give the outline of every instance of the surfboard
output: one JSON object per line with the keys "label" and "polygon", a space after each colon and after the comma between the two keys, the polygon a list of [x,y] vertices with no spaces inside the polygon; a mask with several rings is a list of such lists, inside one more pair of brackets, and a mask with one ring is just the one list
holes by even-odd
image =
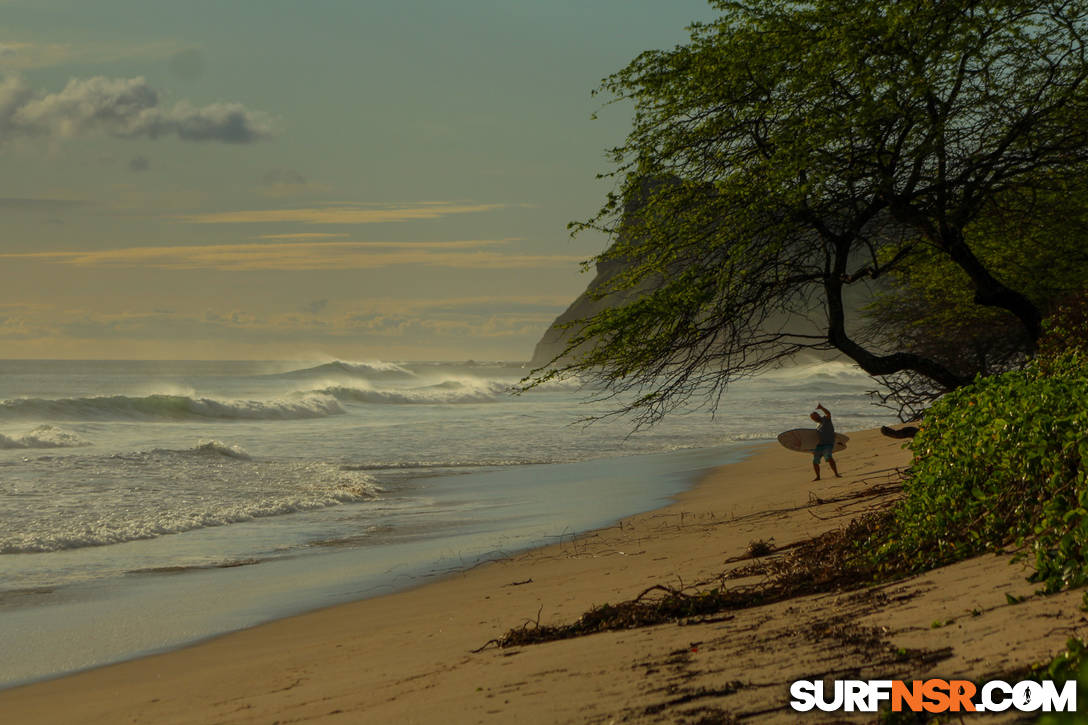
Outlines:
{"label": "surfboard", "polygon": [[[813,428],[800,428],[786,431],[778,435],[778,442],[788,449],[800,452],[812,453],[819,442],[819,438],[817,430]],[[836,441],[832,452],[837,452],[845,449],[848,440],[848,436],[836,433]]]}

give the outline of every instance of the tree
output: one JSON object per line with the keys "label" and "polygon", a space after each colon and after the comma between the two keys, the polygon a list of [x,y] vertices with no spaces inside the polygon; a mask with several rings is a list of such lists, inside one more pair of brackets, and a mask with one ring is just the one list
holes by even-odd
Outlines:
{"label": "tree", "polygon": [[[1003,309],[976,305],[971,297],[969,280],[961,269],[937,251],[921,245],[907,263],[892,271],[864,311],[870,338],[935,360],[963,378],[997,374],[1024,364],[1034,344],[1012,314]],[[986,213],[966,228],[965,236],[980,259],[999,278],[1025,294],[1049,319],[1073,296],[1088,286],[1088,249],[1083,245],[1088,236],[1088,191],[1082,178],[1075,186],[1030,193],[1006,192]],[[910,419],[947,390],[910,370],[882,378],[886,393],[881,395],[885,404],[898,409],[901,419]]]}
{"label": "tree", "polygon": [[581,351],[537,372],[535,382],[570,373],[591,373],[610,395],[634,395],[621,406],[646,424],[694,398],[715,406],[727,384],[808,349],[841,351],[873,376],[913,371],[947,389],[965,383],[965,377],[934,358],[907,349],[881,350],[855,323],[847,295],[912,263],[923,248],[961,269],[976,304],[1007,311],[1022,327],[1029,347],[1040,335],[1042,312],[1030,298],[997,275],[973,249],[966,230],[1007,193],[1051,186],[1084,173],[1088,156],[1085,32],[1088,27],[1088,2],[813,0],[809,2],[714,1],[719,19],[692,26],[690,42],[670,50],[646,52],[603,82],[599,91],[634,104],[633,126],[624,144],[611,150],[618,186],[595,217],[572,228],[602,230],[615,240],[595,261],[624,260],[627,269],[596,294],[622,296],[624,291],[652,282],[652,291],[580,322],[567,350]]}

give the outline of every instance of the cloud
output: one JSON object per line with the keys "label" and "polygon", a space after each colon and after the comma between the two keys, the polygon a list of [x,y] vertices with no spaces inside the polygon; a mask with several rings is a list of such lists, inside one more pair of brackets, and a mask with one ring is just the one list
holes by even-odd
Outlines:
{"label": "cloud", "polygon": [[316,239],[339,238],[349,236],[345,233],[285,233],[283,234],[265,234],[256,236],[255,238],[262,239]]}
{"label": "cloud", "polygon": [[53,333],[53,328],[34,324],[21,317],[12,317],[0,316],[0,338],[8,341],[23,340],[29,340],[44,337]]}
{"label": "cloud", "polygon": [[212,141],[236,144],[247,144],[270,136],[274,128],[271,119],[262,112],[248,110],[241,103],[221,102],[198,107],[182,99],[171,107],[164,106],[158,92],[141,77],[127,79],[98,76],[86,79],[72,79],[59,93],[47,93],[34,90],[19,76],[7,75],[0,84],[0,142],[20,137],[70,138],[102,132],[120,138],[157,138],[171,136],[187,141],[200,142]]}
{"label": "cloud", "polygon": [[550,298],[533,297],[529,298],[486,297],[446,299],[429,303],[418,308],[432,315],[452,314],[457,315],[531,315],[550,320],[569,306],[571,299],[565,296]]}
{"label": "cloud", "polygon": [[90,202],[75,200],[44,198],[0,197],[0,210],[19,211],[52,212],[67,210],[83,206],[88,206]]}
{"label": "cloud", "polygon": [[480,319],[437,319],[392,313],[367,315],[361,314],[349,315],[344,321],[350,331],[361,332],[378,337],[392,337],[396,338],[411,337],[422,339],[440,337],[466,339],[471,338],[509,338],[539,335],[542,324],[541,320],[504,316],[496,316]]}
{"label": "cloud", "polygon": [[505,204],[459,204],[447,202],[423,202],[408,206],[381,206],[358,204],[339,204],[323,207],[288,209],[250,210],[187,215],[178,218],[184,221],[203,224],[267,223],[291,222],[309,224],[352,224],[383,223],[435,219],[450,215],[491,211],[506,208]]}
{"label": "cloud", "polygon": [[400,313],[376,314],[347,314],[329,320],[295,314],[265,315],[242,310],[220,311],[209,309],[202,312],[129,312],[110,313],[59,311],[46,320],[6,319],[0,315],[0,339],[30,340],[41,338],[72,338],[80,340],[216,340],[240,343],[359,343],[398,340],[405,342],[431,342],[440,338],[450,341],[491,338],[499,340],[517,338],[535,339],[545,324],[538,320],[513,316],[501,316],[459,319],[437,319]]}
{"label": "cloud", "polygon": [[499,251],[492,249],[514,240],[463,240],[447,242],[334,242],[147,247],[78,251],[31,252],[0,254],[0,259],[34,260],[86,267],[147,268],[182,270],[209,269],[225,271],[300,271],[384,268],[399,265],[413,265],[466,269],[511,269],[568,267],[582,262],[582,257],[553,255],[530,255]]}
{"label": "cloud", "polygon": [[118,338],[162,340],[236,339],[240,336],[268,337],[277,331],[260,316],[244,311],[236,310],[224,313],[209,310],[202,314],[126,312],[109,314],[86,312],[73,319],[59,321],[55,326],[59,335],[80,339],[109,339]]}
{"label": "cloud", "polygon": [[413,317],[474,317],[504,315],[547,317],[549,321],[570,304],[570,297],[566,295],[525,295],[505,296],[488,296],[425,298],[388,297],[362,298],[340,301],[337,305],[338,309],[350,311],[352,316],[404,314]]}
{"label": "cloud", "polygon": [[54,306],[45,304],[20,303],[4,304],[0,303],[0,339],[13,340],[29,340],[47,337],[55,333],[55,326],[50,323],[49,317],[54,311]]}
{"label": "cloud", "polygon": [[242,309],[231,302],[210,299],[186,300],[184,307],[150,305],[146,299],[125,302],[109,311],[97,309],[97,300],[30,305],[0,303],[0,341],[7,341],[12,352],[24,357],[42,357],[62,351],[70,357],[193,355],[194,351],[237,357],[271,358],[298,355],[302,349],[340,350],[339,356],[367,358],[376,349],[403,359],[433,359],[471,356],[479,359],[486,350],[489,359],[515,358],[527,354],[551,320],[509,310],[520,303],[529,304],[547,297],[489,297],[499,311],[493,314],[437,315],[433,310],[481,301],[485,298],[408,299],[390,298],[337,299],[322,310],[321,316],[282,308],[272,309],[252,299]]}

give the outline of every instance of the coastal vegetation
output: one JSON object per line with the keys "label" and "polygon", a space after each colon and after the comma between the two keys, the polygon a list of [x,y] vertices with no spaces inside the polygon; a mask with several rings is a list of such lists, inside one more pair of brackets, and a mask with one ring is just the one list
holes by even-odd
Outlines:
{"label": "coastal vegetation", "polygon": [[890,573],[920,571],[1012,544],[1034,559],[1035,578],[1047,593],[1088,584],[1088,296],[1083,296],[1060,309],[1046,322],[1047,333],[1040,341],[1041,352],[1024,369],[983,377],[948,394],[929,407],[924,423],[911,443],[914,460],[900,501],[882,535],[884,542],[873,550],[873,564]]}
{"label": "coastal vegetation", "polygon": [[[930,407],[917,435],[909,444],[913,452],[912,465],[902,480],[853,492],[858,499],[884,500],[889,490],[898,493],[893,502],[875,508],[839,529],[779,549],[763,539],[751,542],[738,567],[724,571],[716,580],[678,587],[655,584],[631,600],[594,606],[573,622],[543,625],[538,617],[483,645],[509,647],[670,622],[685,624],[714,623],[734,610],[763,605],[808,594],[848,590],[872,595],[871,585],[883,584],[987,552],[1001,553],[1030,561],[1039,596],[1088,584],[1088,293],[1083,293],[1046,319],[1036,355],[1024,368],[981,377],[941,398]],[[1074,637],[1051,660],[1003,675],[1007,678],[1079,680],[1079,697],[1088,697],[1088,644]],[[864,639],[865,650],[884,665],[916,669],[944,657],[940,652],[903,649],[877,635],[843,630],[839,636]],[[929,722],[927,717],[885,712],[880,722]],[[1080,721],[1073,715],[1049,715],[1039,722],[1057,723]],[[942,628],[954,620],[935,620],[931,627]],[[741,582],[755,574],[762,579],[754,585]],[[1005,594],[1009,606],[1024,599]]]}
{"label": "coastal vegetation", "polygon": [[[593,261],[612,270],[591,293],[617,301],[570,325],[566,348],[526,382],[528,386],[574,373],[596,382],[637,425],[651,424],[691,401],[715,407],[729,384],[808,351],[842,353],[884,384],[883,398],[906,419],[924,414],[898,501],[788,551],[750,551],[752,563],[691,587],[652,586],[628,602],[600,605],[568,625],[527,623],[488,644],[509,646],[670,621],[697,619],[800,595],[887,582],[987,552],[1002,551],[1029,560],[1041,595],[1088,585],[1088,188],[1088,3],[1074,1],[846,2],[835,0],[767,3],[721,1],[718,21],[693,27],[689,45],[644,53],[603,82],[601,91],[634,104],[634,125],[625,143],[612,150],[618,187],[595,217],[572,227],[606,232],[614,243]],[[1087,659],[1085,643],[1071,639],[1066,650],[1037,671],[1073,676]],[[731,578],[763,574],[758,585],[730,586]]]}
{"label": "coastal vegetation", "polygon": [[1088,357],[1070,352],[1042,364],[1034,362],[1026,368],[978,380],[947,395],[932,406],[912,446],[916,456],[887,542],[875,555],[882,565],[919,571],[1014,543],[1027,548],[1035,560],[1036,577],[1047,593],[1088,583],[1088,428]]}
{"label": "coastal vegetation", "polygon": [[[715,0],[717,20],[692,26],[690,42],[670,50],[645,52],[603,82],[599,92],[634,106],[633,127],[624,143],[611,150],[617,187],[594,218],[571,226],[608,233],[613,244],[592,262],[623,264],[592,295],[621,301],[572,323],[566,348],[525,383],[529,386],[569,374],[590,380],[641,426],[691,403],[715,406],[728,384],[809,351],[841,353],[883,380],[906,374],[908,385],[938,395],[1030,358],[1053,302],[1068,290],[1064,282],[1039,286],[1033,268],[1087,270],[1078,240],[1086,196],[1079,190],[1088,162],[1088,2],[991,0],[949,3],[821,0],[773,3]],[[945,354],[947,346],[924,344],[941,320],[936,311],[987,329],[986,353]],[[953,329],[945,339],[967,340]],[[875,299],[869,319],[862,310]]]}
{"label": "coastal vegetation", "polygon": [[[912,257],[911,264],[894,268],[863,310],[870,337],[935,360],[966,379],[995,374],[1022,366],[1030,358],[1033,343],[1007,310],[975,304],[968,279],[963,271],[934,250],[922,246]],[[1088,193],[1080,182],[1042,192],[1005,194],[990,213],[977,219],[967,230],[976,253],[996,275],[1024,293],[1041,309],[1052,314],[1088,281]],[[918,373],[906,370],[881,378],[883,402],[897,410],[903,420],[914,419],[946,390]],[[897,249],[890,247],[884,254],[893,256]]]}
{"label": "coastal vegetation", "polygon": [[[896,501],[853,520],[847,525],[780,551],[761,541],[752,542],[744,558],[751,562],[721,574],[718,580],[680,588],[656,584],[629,601],[595,606],[572,623],[547,625],[531,620],[485,645],[506,647],[663,623],[712,621],[722,613],[819,592],[858,589],[899,579],[986,552],[1007,552],[1032,562],[1033,577],[1043,595],[1088,584],[1088,294],[1083,293],[1047,318],[1036,357],[1022,369],[981,377],[941,398],[930,408],[917,436],[910,443],[914,458]],[[1088,644],[1073,637],[1062,652],[1025,674],[1056,679],[1088,678]],[[878,497],[888,492],[888,487],[858,491],[856,497]],[[735,586],[731,581],[761,574],[761,583]],[[895,653],[906,662],[914,653]]]}

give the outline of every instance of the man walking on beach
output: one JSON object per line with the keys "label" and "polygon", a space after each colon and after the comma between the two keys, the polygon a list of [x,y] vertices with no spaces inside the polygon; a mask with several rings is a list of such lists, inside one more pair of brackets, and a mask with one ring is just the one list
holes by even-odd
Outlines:
{"label": "man walking on beach", "polygon": [[824,412],[824,417],[815,412],[811,414],[812,420],[817,423],[818,443],[814,451],[813,465],[815,473],[815,481],[821,480],[820,463],[821,456],[825,458],[836,477],[841,477],[837,469],[836,463],[833,457],[833,451],[836,440],[834,427],[830,411],[819,403],[816,409]]}

